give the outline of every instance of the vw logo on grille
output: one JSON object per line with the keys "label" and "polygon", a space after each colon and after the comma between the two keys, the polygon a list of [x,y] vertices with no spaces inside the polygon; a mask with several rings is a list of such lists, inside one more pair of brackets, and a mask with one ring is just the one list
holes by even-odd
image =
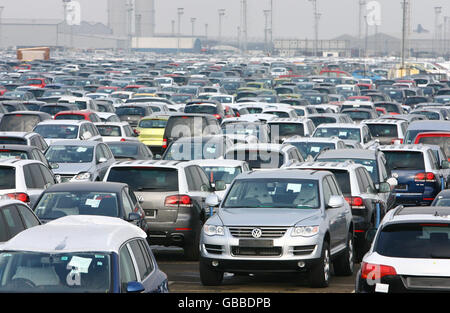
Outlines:
{"label": "vw logo on grille", "polygon": [[262,230],[257,228],[256,228],[252,230],[252,236],[255,238],[260,238],[262,235]]}

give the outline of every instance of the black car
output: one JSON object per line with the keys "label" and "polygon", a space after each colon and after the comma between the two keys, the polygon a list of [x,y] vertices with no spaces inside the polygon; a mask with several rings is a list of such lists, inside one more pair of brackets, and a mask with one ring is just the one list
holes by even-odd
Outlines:
{"label": "black car", "polygon": [[114,217],[120,218],[138,226],[146,232],[149,230],[145,218],[145,214],[138,201],[133,191],[129,189],[128,184],[119,183],[93,182],[91,183],[65,183],[53,185],[44,191],[36,202],[33,209],[37,217],[44,223],[54,220],[61,217],[72,215],[96,215]]}
{"label": "black car", "polygon": [[140,142],[128,141],[123,142],[108,142],[107,144],[113,153],[114,157],[117,161],[128,160],[149,160],[153,159],[153,155],[150,149],[144,144]]}
{"label": "black car", "polygon": [[77,105],[75,104],[67,104],[69,103],[62,104],[58,104],[54,103],[56,104],[48,104],[41,106],[40,111],[43,112],[50,114],[51,116],[55,116],[58,113],[64,111],[75,111],[79,110]]}

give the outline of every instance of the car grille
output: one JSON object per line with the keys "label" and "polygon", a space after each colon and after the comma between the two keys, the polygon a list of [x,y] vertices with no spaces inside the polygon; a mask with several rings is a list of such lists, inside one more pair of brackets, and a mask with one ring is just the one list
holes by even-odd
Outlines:
{"label": "car grille", "polygon": [[223,250],[223,247],[219,245],[213,245],[205,244],[205,248],[208,253],[213,254],[222,254]]}
{"label": "car grille", "polygon": [[316,246],[315,245],[312,245],[308,246],[294,246],[290,252],[297,256],[302,255],[307,255],[311,254],[314,250]]}
{"label": "car grille", "polygon": [[450,290],[450,277],[407,277],[406,280],[406,284],[407,288],[412,289],[438,289],[442,290],[443,289]]}
{"label": "car grille", "polygon": [[254,247],[245,247],[233,246],[232,245],[231,250],[233,256],[281,256],[282,252],[282,247],[272,247],[268,248]]}
{"label": "car grille", "polygon": [[260,238],[273,239],[280,238],[284,236],[288,228],[286,227],[260,227],[254,226],[256,227],[229,227],[230,232],[233,237],[238,238],[253,238],[252,233],[253,230],[257,228],[261,230],[262,234]]}
{"label": "car grille", "polygon": [[67,182],[71,180],[75,175],[60,175],[61,179],[61,183]]}

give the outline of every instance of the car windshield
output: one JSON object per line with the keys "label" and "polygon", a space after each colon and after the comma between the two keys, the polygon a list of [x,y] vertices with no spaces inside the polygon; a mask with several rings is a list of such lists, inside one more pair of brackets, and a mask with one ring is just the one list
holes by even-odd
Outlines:
{"label": "car windshield", "polygon": [[378,173],[378,168],[376,160],[366,159],[360,159],[348,157],[349,158],[321,158],[319,157],[317,161],[324,162],[345,162],[349,160],[353,160],[356,164],[360,164],[362,165],[366,168],[375,184],[379,183],[380,181]]}
{"label": "car windshield", "polygon": [[403,113],[401,112],[400,112],[398,107],[394,104],[385,103],[383,104],[377,104],[376,107],[384,108],[389,113]]}
{"label": "car windshield", "polygon": [[2,118],[0,124],[0,131],[10,131],[27,132],[31,132],[36,125],[41,121],[39,116],[33,115],[13,114],[15,115],[7,115]]}
{"label": "car windshield", "polygon": [[39,125],[35,127],[34,132],[35,132],[41,135],[42,137],[50,139],[77,139],[78,137],[78,131],[79,127],[78,126],[68,125]]}
{"label": "car windshield", "polygon": [[192,96],[190,95],[172,95],[172,96],[170,100],[176,103],[184,103],[192,99]]}
{"label": "car windshield", "polygon": [[210,182],[213,183],[219,180],[223,181],[227,184],[231,184],[231,183],[235,177],[242,173],[242,171],[240,167],[233,167],[211,166],[202,166],[203,169],[210,179]]}
{"label": "car windshield", "polygon": [[153,167],[155,168],[145,167],[127,167],[112,167],[108,176],[107,181],[112,182],[120,182],[128,184],[130,188],[136,191],[154,190],[155,191],[178,191],[178,170],[171,168],[161,168]]}
{"label": "car windshield", "polygon": [[356,128],[347,128],[321,127],[316,130],[313,137],[326,138],[334,137],[338,137],[339,139],[348,140],[354,140],[358,142],[361,142],[361,134],[360,129]]}
{"label": "car windshield", "polygon": [[335,144],[333,143],[311,142],[287,142],[290,144],[296,147],[304,159],[305,159],[310,155],[314,158],[324,149],[334,150],[335,148]]}
{"label": "car windshield", "polygon": [[428,259],[450,259],[450,239],[449,241],[450,228],[449,224],[433,222],[435,223],[407,223],[387,225],[380,232],[374,246],[374,251],[383,256],[399,258]]}
{"label": "car windshield", "polygon": [[110,292],[112,287],[111,270],[111,255],[103,252],[84,252],[56,253],[52,254],[44,253],[4,251],[0,253],[0,292],[41,293],[79,293],[92,292],[99,293]]}
{"label": "car windshield", "polygon": [[380,124],[367,124],[367,126],[368,126],[372,136],[375,137],[390,137],[397,138],[398,136],[398,132],[397,127],[396,125]]}
{"label": "car windshield", "polygon": [[185,142],[175,142],[169,147],[167,152],[164,157],[164,160],[174,160],[183,161],[201,159],[216,159],[224,155],[224,151],[223,147],[220,142],[214,141],[197,142],[193,141]]}
{"label": "car windshield", "polygon": [[81,191],[79,192],[49,192],[44,194],[36,206],[35,212],[39,219],[46,220],[51,220],[70,215],[96,215],[114,217],[119,217],[119,211],[117,197],[115,193],[111,193],[88,191]]}
{"label": "car windshield", "polygon": [[386,158],[386,165],[389,171],[398,170],[425,170],[424,157],[422,152],[404,151],[383,151]]}
{"label": "car windshield", "polygon": [[88,163],[92,162],[93,158],[94,151],[94,147],[82,146],[63,146],[51,145],[45,154],[45,155],[49,162],[56,163]]}
{"label": "car windshield", "polygon": [[316,209],[320,207],[318,182],[314,180],[290,179],[280,179],[275,178],[271,179],[260,179],[238,180],[233,184],[223,203],[223,208],[275,208],[298,209]]}
{"label": "car windshield", "polygon": [[324,97],[319,95],[305,95],[304,98],[305,99],[309,101],[309,103],[314,104],[312,105],[323,104],[324,102]]}
{"label": "car windshield", "polygon": [[225,156],[226,159],[233,159],[235,160],[246,161],[249,165],[251,169],[260,169],[275,168],[279,168],[283,165],[284,161],[284,155],[276,151],[260,150],[249,150],[239,150],[229,151]]}
{"label": "car windshield", "polygon": [[121,130],[120,126],[99,125],[96,125],[97,128],[101,136],[109,137],[111,136],[116,137],[121,136]]}

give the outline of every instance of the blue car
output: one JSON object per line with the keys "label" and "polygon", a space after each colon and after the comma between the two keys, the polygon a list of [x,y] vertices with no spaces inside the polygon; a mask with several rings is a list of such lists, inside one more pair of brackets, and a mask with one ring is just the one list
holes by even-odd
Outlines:
{"label": "blue car", "polygon": [[393,177],[397,179],[398,183],[394,190],[396,197],[396,204],[417,206],[430,205],[433,201],[438,193],[442,190],[446,182],[442,171],[449,165],[444,162],[439,165],[434,153],[430,146],[418,144],[419,145],[399,145],[381,146],[380,149],[385,155],[387,169],[391,172]]}
{"label": "blue car", "polygon": [[39,293],[137,293],[145,292],[154,293],[168,293],[168,282],[166,274],[159,269],[153,254],[146,240],[147,234],[139,228],[121,219],[101,216],[66,216],[43,225],[25,230],[0,247],[0,292]]}

